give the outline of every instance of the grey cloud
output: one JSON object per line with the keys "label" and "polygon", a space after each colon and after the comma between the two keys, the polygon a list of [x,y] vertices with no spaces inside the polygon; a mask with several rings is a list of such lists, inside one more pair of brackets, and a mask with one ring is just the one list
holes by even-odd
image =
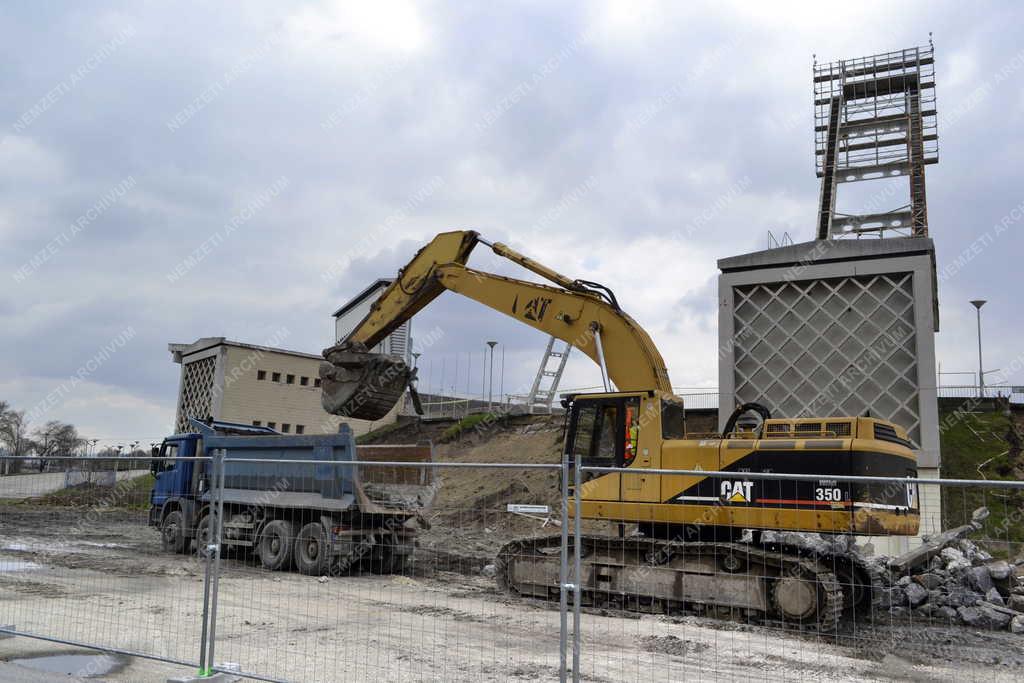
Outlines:
{"label": "grey cloud", "polygon": [[[96,375],[127,394],[172,402],[177,373],[166,352],[166,343],[217,334],[259,343],[281,325],[291,330],[287,346],[315,351],[330,343],[330,312],[374,277],[389,276],[437,231],[473,226],[561,270],[578,261],[603,280],[625,299],[645,276],[644,263],[616,270],[617,246],[650,237],[665,249],[725,256],[764,246],[767,229],[810,239],[818,190],[813,164],[810,55],[829,60],[920,43],[921,17],[909,10],[887,18],[888,34],[875,40],[878,13],[867,11],[840,36],[827,28],[827,17],[753,19],[741,10],[663,6],[646,32],[594,30],[600,7],[586,3],[555,7],[442,6],[422,10],[428,43],[418,52],[395,47],[347,49],[348,36],[316,49],[287,41],[243,72],[176,131],[166,123],[273,34],[288,36],[288,7],[267,2],[234,9],[193,5],[185,8],[97,2],[66,9],[35,4],[10,8],[0,29],[10,58],[0,78],[0,123],[10,125],[124,25],[136,31],[129,41],[17,135],[32,144],[35,156],[5,172],[0,195],[0,368],[8,380],[36,376],[57,383],[111,336],[130,324],[139,335]],[[1017,162],[1022,143],[1017,126],[1023,69],[940,132],[941,163],[928,169],[930,217],[940,268],[1023,200]],[[1017,225],[940,288],[944,315],[938,350],[945,369],[973,366],[972,335],[946,327],[969,320],[949,314],[968,299],[984,295],[993,368],[1016,349],[1015,273],[1024,242]],[[988,79],[1019,52],[1018,40],[1000,27],[1021,24],[1020,8],[991,8],[987,17],[957,6],[919,6],[936,35],[940,110],[968,98],[975,84],[965,73]],[[418,330],[445,329],[444,354],[478,350],[486,337],[500,339],[519,360],[507,368],[506,386],[529,381],[544,338],[501,315],[447,294],[415,321]],[[109,188],[130,175],[137,187],[19,285],[10,276]],[[698,275],[704,286],[662,295],[670,332],[714,326],[714,264],[711,258]],[[220,228],[254,195],[284,175],[288,188],[177,282],[164,275]],[[744,177],[749,187],[684,240],[671,238]],[[565,195],[591,177],[595,188],[538,227]],[[536,233],[561,235],[573,253],[546,253],[535,247]],[[392,222],[411,196],[436,176],[444,185]],[[367,251],[354,256],[346,251],[384,223],[391,226]],[[715,349],[663,349],[671,367],[673,354],[703,355],[713,370]],[[584,34],[588,37],[538,80],[538,69]],[[319,273],[341,257],[345,269],[324,281]],[[526,92],[507,108],[501,101],[526,83]],[[491,269],[495,262],[482,253],[471,262]],[[340,110],[335,125],[322,123]]]}

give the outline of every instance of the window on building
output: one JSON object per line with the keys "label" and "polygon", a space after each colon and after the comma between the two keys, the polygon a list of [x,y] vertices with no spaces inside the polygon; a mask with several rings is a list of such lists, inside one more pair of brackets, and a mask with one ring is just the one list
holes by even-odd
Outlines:
{"label": "window on building", "polygon": [[298,424],[295,427],[295,433],[298,434],[304,434],[304,429],[305,429],[304,425]]}
{"label": "window on building", "polygon": [[266,378],[266,371],[262,370],[258,370],[257,373],[257,380],[265,380]]}
{"label": "window on building", "polygon": [[319,388],[321,385],[321,379],[319,378],[314,378],[314,387],[315,387]]}
{"label": "window on building", "polygon": [[300,377],[300,385],[303,386],[308,386],[309,380],[309,378],[305,376],[301,376],[303,377]]}
{"label": "window on building", "polygon": [[281,427],[281,431],[284,433],[289,433],[291,425],[288,423],[283,423]]}
{"label": "window on building", "polygon": [[271,422],[267,422],[267,427],[271,429],[276,429],[276,422],[270,421]]}
{"label": "window on building", "polygon": [[286,377],[286,383],[290,385],[290,384],[294,384],[295,379],[295,375],[289,373]]}
{"label": "window on building", "polygon": [[252,423],[253,426],[257,426],[257,427],[261,426],[261,421],[259,420],[253,420]]}
{"label": "window on building", "polygon": [[273,372],[275,373],[272,373],[272,381],[276,382],[280,382],[281,380],[281,373],[277,372]]}

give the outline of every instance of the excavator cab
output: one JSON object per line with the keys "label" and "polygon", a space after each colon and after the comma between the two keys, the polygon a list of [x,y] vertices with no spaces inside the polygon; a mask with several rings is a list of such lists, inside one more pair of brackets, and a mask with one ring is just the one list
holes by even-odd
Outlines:
{"label": "excavator cab", "polygon": [[[656,392],[622,392],[570,396],[563,402],[568,412],[568,426],[566,432],[566,450],[572,463],[578,461],[585,467],[632,468],[651,468],[657,464],[663,424],[671,424],[673,433],[684,433],[682,403],[662,401]],[[580,484],[584,486],[583,497],[589,500],[614,501],[656,501],[659,495],[657,477],[640,474],[628,474],[625,470],[622,474],[582,472]],[[668,416],[661,409],[666,406],[670,408]]]}

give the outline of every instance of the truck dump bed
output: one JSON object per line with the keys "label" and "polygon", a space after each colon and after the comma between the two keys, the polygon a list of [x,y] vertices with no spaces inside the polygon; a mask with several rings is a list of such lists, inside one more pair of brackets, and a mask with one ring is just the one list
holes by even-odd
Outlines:
{"label": "truck dump bed", "polygon": [[[343,511],[356,508],[362,513],[406,516],[421,515],[429,511],[436,493],[435,480],[431,468],[392,465],[360,465],[347,463],[370,462],[418,463],[432,461],[432,447],[428,445],[356,446],[352,433],[346,426],[337,434],[313,435],[224,435],[195,420],[194,425],[202,435],[204,451],[209,455],[219,448],[225,451],[224,501],[265,506]],[[202,497],[210,498],[210,490]]]}

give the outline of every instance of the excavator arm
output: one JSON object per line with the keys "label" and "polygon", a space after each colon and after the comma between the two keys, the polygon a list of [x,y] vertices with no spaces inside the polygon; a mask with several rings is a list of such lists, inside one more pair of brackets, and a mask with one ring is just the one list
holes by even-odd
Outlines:
{"label": "excavator arm", "polygon": [[[663,359],[647,333],[621,309],[611,291],[595,283],[570,279],[501,244],[484,241],[474,230],[441,233],[415,255],[373,305],[370,312],[342,342],[323,351],[327,362],[321,365],[322,402],[327,412],[363,419],[379,419],[392,408],[415,374],[400,358],[368,353],[388,335],[446,290],[456,292],[567,342],[594,360],[601,367],[603,379],[622,391],[647,390],[672,391]],[[465,265],[476,244],[483,243],[497,255],[510,260],[550,281],[553,285],[544,285],[471,269]]]}

